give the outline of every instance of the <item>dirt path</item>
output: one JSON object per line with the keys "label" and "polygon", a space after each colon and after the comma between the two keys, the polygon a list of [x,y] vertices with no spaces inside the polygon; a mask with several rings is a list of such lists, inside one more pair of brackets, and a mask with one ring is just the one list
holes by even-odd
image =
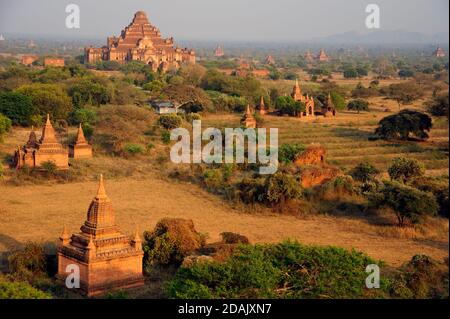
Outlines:
{"label": "dirt path", "polygon": [[[154,178],[144,180],[126,179],[106,181],[106,189],[116,211],[116,220],[124,232],[131,234],[138,223],[141,230],[151,230],[159,219],[166,217],[177,217],[193,219],[197,230],[209,234],[209,241],[219,240],[219,234],[224,231],[238,232],[249,237],[252,242],[276,242],[289,238],[308,244],[331,245],[357,249],[365,252],[374,258],[381,259],[392,265],[398,265],[410,259],[414,254],[424,253],[438,259],[448,256],[448,239],[441,241],[421,241],[409,239],[385,238],[364,222],[347,218],[318,216],[308,219],[301,219],[291,216],[259,215],[243,214],[233,209],[216,197],[207,193],[195,185],[172,183]],[[64,223],[70,232],[77,232],[86,216],[87,208],[96,191],[97,183],[85,183],[63,184],[51,186],[30,186],[20,187],[0,186],[0,251],[8,250],[29,240],[56,241]]]}

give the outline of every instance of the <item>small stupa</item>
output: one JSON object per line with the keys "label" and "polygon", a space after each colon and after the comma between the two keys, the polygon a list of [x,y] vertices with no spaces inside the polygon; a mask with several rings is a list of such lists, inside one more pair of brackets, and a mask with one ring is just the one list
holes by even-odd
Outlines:
{"label": "small stupa", "polygon": [[250,107],[250,105],[247,105],[246,111],[242,119],[241,120],[241,124],[246,128],[256,128],[257,124]]}
{"label": "small stupa", "polygon": [[265,105],[264,99],[262,95],[260,101],[258,108],[259,113],[260,115],[264,115],[267,114],[268,111],[266,106]]}
{"label": "small stupa", "polygon": [[84,135],[83,128],[82,130],[82,125],[80,122],[78,129],[76,138],[75,142],[69,145],[69,156],[76,159],[83,158],[91,158],[92,156],[92,146],[88,144],[88,143]]}

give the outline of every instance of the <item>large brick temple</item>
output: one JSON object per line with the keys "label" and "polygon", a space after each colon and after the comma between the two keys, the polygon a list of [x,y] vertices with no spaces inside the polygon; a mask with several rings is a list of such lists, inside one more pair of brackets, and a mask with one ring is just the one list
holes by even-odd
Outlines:
{"label": "large brick temple", "polygon": [[80,272],[80,290],[89,296],[101,294],[111,289],[136,287],[144,284],[142,269],[143,251],[140,237],[137,230],[132,239],[121,232],[115,221],[115,214],[110,200],[106,193],[102,176],[101,175],[97,193],[90,205],[87,214],[87,219],[81,227],[81,232],[69,236],[65,227],[61,235],[58,250],[58,273],[57,277],[63,280],[68,276],[67,265],[78,265]]}
{"label": "large brick temple", "polygon": [[141,61],[152,66],[155,71],[159,69],[164,71],[172,67],[177,68],[184,63],[195,63],[195,51],[186,48],[182,49],[174,46],[174,42],[173,38],[161,38],[160,30],[156,27],[151,25],[144,11],[138,11],[129,25],[122,30],[120,36],[107,37],[107,45],[101,48],[92,48],[94,47],[85,48],[85,63],[94,63],[98,61],[116,61],[120,62],[133,61]]}

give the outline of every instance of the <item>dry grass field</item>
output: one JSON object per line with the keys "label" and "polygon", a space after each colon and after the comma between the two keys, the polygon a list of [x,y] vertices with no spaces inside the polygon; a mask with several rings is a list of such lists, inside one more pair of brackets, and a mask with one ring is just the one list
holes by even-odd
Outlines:
{"label": "dry grass field", "polygon": [[[63,225],[71,232],[76,232],[84,220],[88,206],[96,190],[95,174],[108,172],[110,177],[107,181],[107,190],[114,204],[118,223],[125,232],[131,234],[137,224],[142,231],[152,229],[158,220],[164,217],[177,217],[193,219],[198,231],[209,234],[209,242],[218,241],[221,232],[228,231],[237,232],[248,236],[252,242],[275,242],[290,238],[306,244],[332,245],[361,250],[374,257],[396,266],[410,259],[414,254],[423,253],[439,259],[449,255],[448,220],[436,219],[424,229],[399,229],[393,226],[375,224],[361,217],[320,215],[300,218],[286,215],[276,215],[269,212],[259,214],[245,213],[195,185],[165,179],[145,161],[129,160],[106,157],[97,157],[83,164],[90,174],[85,182],[15,186],[0,181],[0,251],[11,250],[28,241],[56,242]],[[310,120],[270,116],[265,117],[265,127],[279,127],[280,143],[320,143],[327,148],[329,161],[345,170],[349,169],[364,159],[369,159],[378,167],[385,170],[392,158],[402,155],[419,159],[427,166],[427,174],[448,175],[448,154],[439,148],[448,143],[448,130],[445,125],[438,125],[431,133],[430,141],[416,144],[379,141],[368,141],[367,137],[372,133],[379,119],[387,114],[375,108],[373,112],[360,114],[342,112],[334,119],[318,118]],[[26,140],[28,129],[14,129],[0,146],[0,154],[3,158],[12,153],[16,146]],[[239,115],[204,115],[203,126],[235,127],[239,120]],[[128,170],[129,174],[117,173]]]}

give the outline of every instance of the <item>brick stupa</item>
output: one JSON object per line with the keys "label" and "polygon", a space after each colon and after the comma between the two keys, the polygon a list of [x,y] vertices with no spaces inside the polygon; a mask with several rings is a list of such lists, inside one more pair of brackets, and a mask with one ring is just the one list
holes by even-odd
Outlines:
{"label": "brick stupa", "polygon": [[38,142],[33,128],[29,136],[28,142],[23,146],[17,149],[14,156],[16,169],[19,169],[25,166],[32,168],[39,168],[44,163],[49,161],[54,162],[58,170],[68,169],[68,152],[57,140],[54,129],[50,121],[49,115],[47,115],[46,123],[43,128],[41,137]]}
{"label": "brick stupa", "polygon": [[75,142],[69,145],[69,156],[76,159],[81,158],[91,158],[92,156],[92,146],[88,144],[88,143],[85,138],[81,123],[80,124],[78,128],[77,135]]}
{"label": "brick stupa", "polygon": [[259,113],[260,115],[264,115],[267,114],[268,111],[266,106],[265,105],[264,98],[261,96],[260,102],[258,108]]}
{"label": "brick stupa", "polygon": [[242,119],[241,120],[241,124],[246,128],[256,128],[257,124],[250,107],[250,105],[247,105],[246,111]]}
{"label": "brick stupa", "polygon": [[80,287],[82,292],[89,296],[99,295],[114,289],[122,289],[140,286],[144,284],[142,269],[143,252],[140,238],[137,230],[132,239],[121,233],[115,222],[115,216],[111,202],[105,191],[102,175],[101,174],[97,194],[90,204],[87,214],[87,219],[81,227],[81,232],[69,236],[65,228],[60,238],[60,244],[58,248],[58,278],[64,281],[67,275],[66,266],[74,264],[80,267]]}
{"label": "brick stupa", "polygon": [[298,80],[296,80],[291,96],[297,102],[299,102],[304,103],[305,107],[305,112],[299,112],[297,116],[302,117],[303,115],[308,116],[314,116],[315,114],[315,102],[313,97],[309,97],[309,95],[303,95],[302,91],[299,84]]}

